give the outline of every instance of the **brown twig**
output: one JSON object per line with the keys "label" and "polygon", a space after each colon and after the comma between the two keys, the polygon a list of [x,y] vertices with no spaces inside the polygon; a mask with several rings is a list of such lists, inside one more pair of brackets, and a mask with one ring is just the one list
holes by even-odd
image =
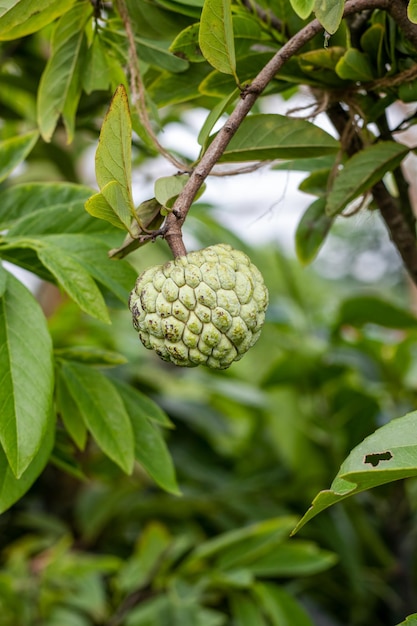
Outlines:
{"label": "brown twig", "polygon": [[[187,183],[178,197],[173,207],[172,213],[167,217],[165,228],[165,237],[175,257],[176,256],[185,254],[185,247],[182,240],[182,226],[192,203],[198,191],[214,166],[220,158],[235,133],[257,99],[287,60],[295,54],[309,41],[323,29],[320,23],[315,19],[303,28],[286,43],[282,47],[259,73],[242,95],[241,99],[222,128],[211,143],[201,160],[192,173]],[[366,9],[386,9],[391,4],[390,0],[348,0],[345,5],[344,16],[350,15]]]}

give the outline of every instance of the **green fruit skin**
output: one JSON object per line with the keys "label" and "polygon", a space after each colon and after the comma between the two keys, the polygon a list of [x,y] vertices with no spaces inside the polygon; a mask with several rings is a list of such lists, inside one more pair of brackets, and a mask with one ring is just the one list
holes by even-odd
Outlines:
{"label": "green fruit skin", "polygon": [[147,269],[139,276],[129,298],[129,307],[132,313],[133,323],[144,346],[155,351],[161,359],[183,367],[207,366],[214,369],[225,369],[238,360],[258,341],[268,305],[268,292],[261,273],[245,254],[226,244],[218,244],[177,258],[164,264]]}

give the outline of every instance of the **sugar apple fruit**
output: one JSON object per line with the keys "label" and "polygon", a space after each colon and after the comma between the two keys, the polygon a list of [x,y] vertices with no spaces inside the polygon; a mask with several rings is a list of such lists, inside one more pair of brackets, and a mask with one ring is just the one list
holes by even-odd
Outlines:
{"label": "sugar apple fruit", "polygon": [[268,302],[268,293],[260,272],[251,262],[247,255],[225,244],[218,244],[176,258],[164,264],[149,268],[140,275],[130,295],[129,305],[133,318],[133,324],[146,348],[155,350],[162,359],[180,366],[192,367],[202,364],[215,369],[225,369],[238,360],[253,346],[259,337]]}

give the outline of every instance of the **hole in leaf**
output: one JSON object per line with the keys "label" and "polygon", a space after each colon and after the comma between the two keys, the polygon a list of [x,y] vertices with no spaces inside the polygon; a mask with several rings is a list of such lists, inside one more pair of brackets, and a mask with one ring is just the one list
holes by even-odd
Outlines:
{"label": "hole in leaf", "polygon": [[374,453],[366,455],[364,461],[365,464],[368,463],[375,467],[382,461],[387,461],[392,460],[393,456],[390,451],[386,451],[384,452],[378,453]]}

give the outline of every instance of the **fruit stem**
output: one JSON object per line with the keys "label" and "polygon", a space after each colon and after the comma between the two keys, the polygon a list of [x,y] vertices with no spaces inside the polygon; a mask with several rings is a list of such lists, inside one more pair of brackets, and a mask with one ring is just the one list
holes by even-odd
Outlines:
{"label": "fruit stem", "polygon": [[187,253],[183,240],[182,236],[181,227],[177,230],[176,228],[175,230],[171,229],[166,233],[164,237],[166,240],[173,254],[174,258],[181,256],[185,256]]}

